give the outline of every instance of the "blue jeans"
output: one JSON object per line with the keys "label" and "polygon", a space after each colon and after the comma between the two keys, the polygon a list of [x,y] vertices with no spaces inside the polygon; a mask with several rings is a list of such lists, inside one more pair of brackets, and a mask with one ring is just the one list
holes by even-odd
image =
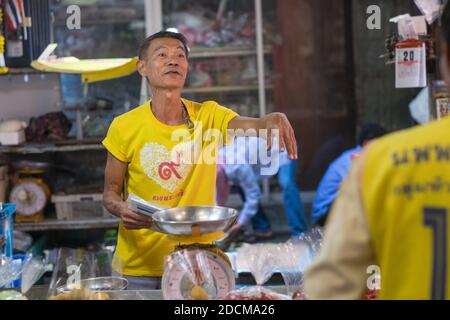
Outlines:
{"label": "blue jeans", "polygon": [[[305,212],[303,204],[301,200],[300,193],[296,181],[296,173],[297,161],[290,160],[288,164],[280,167],[278,175],[278,180],[282,190],[285,211],[292,236],[298,236],[307,230],[305,218]],[[253,229],[260,232],[266,232],[271,230],[271,226],[266,216],[261,208],[252,219]]]}
{"label": "blue jeans", "polygon": [[282,189],[285,211],[290,229],[293,236],[298,236],[303,232],[307,231],[307,227],[305,217],[305,212],[303,204],[301,200],[300,193],[296,180],[297,161],[291,159],[288,164],[280,167],[278,175],[278,180]]}
{"label": "blue jeans", "polygon": [[[261,232],[266,232],[271,231],[271,227],[270,223],[265,214],[260,201],[258,204],[258,208],[257,212],[251,219],[253,230],[250,229],[245,232],[248,232],[252,231]],[[239,186],[238,191],[243,201],[245,202],[246,198],[244,193],[241,187],[240,188]]]}

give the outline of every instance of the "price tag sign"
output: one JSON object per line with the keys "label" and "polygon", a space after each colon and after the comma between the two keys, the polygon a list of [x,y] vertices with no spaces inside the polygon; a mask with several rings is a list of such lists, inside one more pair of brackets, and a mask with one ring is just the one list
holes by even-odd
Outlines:
{"label": "price tag sign", "polygon": [[425,44],[419,41],[405,41],[397,44],[396,49],[396,88],[410,88],[425,87],[427,83],[426,72],[426,53]]}
{"label": "price tag sign", "polygon": [[449,98],[439,98],[441,99],[436,99],[437,115],[437,119],[439,119],[439,120],[450,115],[450,103]]}

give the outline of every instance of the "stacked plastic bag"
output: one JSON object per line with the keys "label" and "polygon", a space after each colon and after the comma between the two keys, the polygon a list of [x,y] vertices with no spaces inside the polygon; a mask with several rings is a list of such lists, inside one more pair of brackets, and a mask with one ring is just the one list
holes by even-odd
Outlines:
{"label": "stacked plastic bag", "polygon": [[[247,287],[232,291],[224,298],[230,300],[277,300],[302,299],[306,298],[303,292],[303,275],[305,271],[315,259],[322,245],[323,233],[321,228],[316,228],[284,243],[278,244],[256,244],[241,248],[238,252],[239,255],[247,260],[247,266],[256,281],[257,285],[252,287]],[[263,286],[272,276],[276,272],[280,272],[285,283],[287,295],[283,295],[273,291]]]}

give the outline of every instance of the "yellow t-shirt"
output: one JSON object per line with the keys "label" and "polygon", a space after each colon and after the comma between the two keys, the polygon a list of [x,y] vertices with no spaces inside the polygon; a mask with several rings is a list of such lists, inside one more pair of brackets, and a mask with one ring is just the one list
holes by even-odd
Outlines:
{"label": "yellow t-shirt", "polygon": [[[229,122],[238,114],[212,101],[198,103],[182,99],[195,128],[189,129],[186,125],[172,126],[161,123],[153,114],[149,102],[115,118],[112,123],[103,144],[110,153],[120,161],[128,163],[128,168],[126,180],[127,194],[132,194],[163,207],[169,207],[214,205],[216,180],[216,154],[219,140],[224,141]],[[113,261],[113,268],[120,273],[132,276],[162,276],[164,259],[173,250],[176,243],[166,235],[148,230],[127,230],[121,223],[119,227],[118,243]]]}
{"label": "yellow t-shirt", "polygon": [[381,269],[381,299],[431,299],[450,298],[449,223],[448,216],[450,208],[450,118],[411,130],[407,130],[378,140],[368,147],[362,173],[362,200],[370,232],[375,258]]}

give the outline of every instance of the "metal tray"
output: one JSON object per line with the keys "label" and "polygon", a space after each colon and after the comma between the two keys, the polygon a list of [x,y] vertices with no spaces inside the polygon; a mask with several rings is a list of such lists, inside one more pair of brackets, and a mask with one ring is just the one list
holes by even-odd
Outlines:
{"label": "metal tray", "polygon": [[205,234],[220,231],[225,231],[235,223],[238,213],[236,209],[214,206],[210,207],[204,206],[196,206],[192,207],[182,207],[167,209],[154,213],[152,217],[155,224],[154,230],[162,233],[176,235],[190,235]]}
{"label": "metal tray", "polygon": [[[95,277],[97,278],[92,278],[80,280],[79,285],[84,288],[86,288],[92,291],[97,292],[111,291],[124,290],[128,287],[128,282],[125,278],[119,277]],[[73,284],[68,284],[64,286],[57,288],[57,294],[72,291],[78,283]]]}

